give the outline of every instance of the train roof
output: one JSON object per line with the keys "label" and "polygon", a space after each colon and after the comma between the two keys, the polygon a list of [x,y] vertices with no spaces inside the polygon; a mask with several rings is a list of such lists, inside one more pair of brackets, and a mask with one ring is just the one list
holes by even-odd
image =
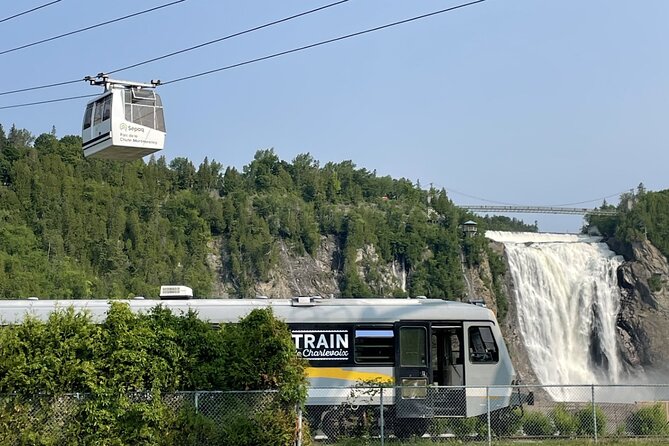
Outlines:
{"label": "train roof", "polygon": [[[128,304],[133,312],[146,312],[158,305],[171,309],[176,314],[186,313],[190,310],[195,311],[201,319],[214,323],[236,322],[256,308],[271,308],[277,318],[289,323],[388,323],[403,320],[462,320],[495,321],[494,314],[489,309],[473,304],[435,299],[411,299],[377,298],[373,299],[353,298],[324,299],[307,297],[299,297],[290,299],[211,299],[157,300],[145,299],[117,300]],[[87,300],[24,300],[0,300],[0,324],[19,324],[27,314],[45,320],[53,310],[72,308],[76,311],[88,311],[95,322],[100,322],[104,320],[111,301],[99,299]]]}

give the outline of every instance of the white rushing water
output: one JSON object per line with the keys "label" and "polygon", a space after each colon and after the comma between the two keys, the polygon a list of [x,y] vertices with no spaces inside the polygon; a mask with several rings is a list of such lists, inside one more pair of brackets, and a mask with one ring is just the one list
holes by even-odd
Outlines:
{"label": "white rushing water", "polygon": [[[534,233],[516,233],[488,231],[485,237],[504,243],[515,288],[515,298],[518,316],[518,325],[533,368],[541,384],[614,384],[620,382],[623,371],[616,341],[616,322],[620,301],[620,295],[615,273],[622,260],[597,238],[579,235]],[[551,392],[554,397],[567,397],[557,389]]]}

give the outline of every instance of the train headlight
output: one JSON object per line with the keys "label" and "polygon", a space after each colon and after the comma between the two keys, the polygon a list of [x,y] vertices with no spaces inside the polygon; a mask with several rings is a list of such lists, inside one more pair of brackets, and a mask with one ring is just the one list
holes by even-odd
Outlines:
{"label": "train headlight", "polygon": [[422,399],[426,398],[427,394],[427,378],[403,378],[401,381],[402,390],[401,388],[401,395],[402,399]]}

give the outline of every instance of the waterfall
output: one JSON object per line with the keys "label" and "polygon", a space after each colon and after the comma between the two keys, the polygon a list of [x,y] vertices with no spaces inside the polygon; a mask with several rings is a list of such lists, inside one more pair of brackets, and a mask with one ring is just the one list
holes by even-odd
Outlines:
{"label": "waterfall", "polygon": [[[615,272],[623,260],[596,237],[568,234],[518,233],[487,231],[486,238],[504,243],[510,272],[515,286],[515,298],[519,329],[534,371],[541,384],[618,384],[624,374],[616,340],[616,321],[621,298]],[[556,397],[563,392],[556,391],[550,392]]]}

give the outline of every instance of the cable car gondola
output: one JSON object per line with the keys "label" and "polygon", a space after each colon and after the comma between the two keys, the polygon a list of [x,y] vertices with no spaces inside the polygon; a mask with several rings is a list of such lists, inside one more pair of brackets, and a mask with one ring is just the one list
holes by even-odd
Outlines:
{"label": "cable car gondola", "polygon": [[109,79],[106,75],[98,75],[99,79],[87,78],[91,85],[100,85],[105,87],[105,92],[87,104],[84,116],[82,128],[83,149],[85,157],[112,160],[136,160],[163,149],[166,135],[162,103],[160,97],[154,90],[160,81],[153,81],[149,84]]}

